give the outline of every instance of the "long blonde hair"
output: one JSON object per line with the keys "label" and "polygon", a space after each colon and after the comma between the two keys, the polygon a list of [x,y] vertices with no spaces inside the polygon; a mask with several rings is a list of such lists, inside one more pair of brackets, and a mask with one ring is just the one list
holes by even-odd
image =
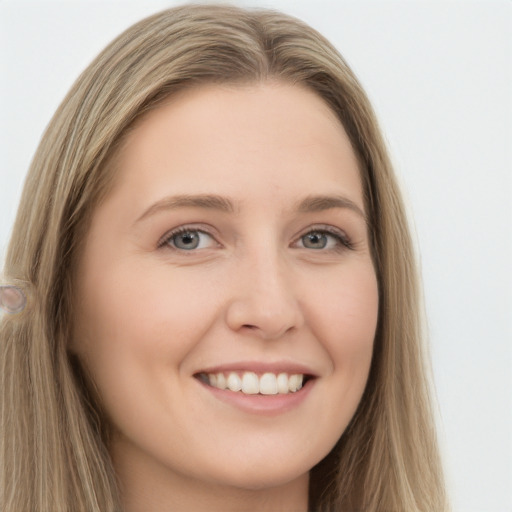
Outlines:
{"label": "long blonde hair", "polygon": [[115,475],[108,456],[107,431],[91,390],[77,363],[66,351],[72,330],[74,269],[93,209],[108,191],[115,169],[112,158],[128,130],[146,112],[158,106],[166,97],[187,86],[204,83],[247,83],[272,79],[305,85],[322,97],[342,121],[359,159],[380,296],[379,321],[369,381],[355,417],[331,453],[311,471],[310,509],[316,511],[446,511],[447,505],[432,416],[421,329],[417,272],[403,205],[384,144],[372,108],[357,79],[337,51],[320,34],[299,21],[278,12],[209,5],[177,7],[152,16],[131,27],[108,46],[81,75],[57,111],[43,137],[30,168],[6,258],[3,282],[23,287],[30,301],[22,314],[5,316],[0,325],[1,405],[1,442],[0,507],[3,511],[104,512],[121,510]]}

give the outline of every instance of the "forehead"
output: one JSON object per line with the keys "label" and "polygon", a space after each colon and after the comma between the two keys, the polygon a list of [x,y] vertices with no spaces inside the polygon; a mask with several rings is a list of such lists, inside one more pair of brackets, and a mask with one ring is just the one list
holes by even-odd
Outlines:
{"label": "forehead", "polygon": [[303,193],[300,188],[320,186],[324,189],[310,192],[326,193],[329,187],[346,187],[361,196],[358,162],[346,132],[336,115],[318,95],[302,86],[273,82],[243,86],[203,85],[179,92],[142,118],[127,135],[116,157],[117,183],[116,189],[132,193],[134,201],[143,196],[154,199],[165,189],[169,192],[186,194],[199,192],[225,194],[256,191],[263,185],[267,193],[285,187],[291,192]]}

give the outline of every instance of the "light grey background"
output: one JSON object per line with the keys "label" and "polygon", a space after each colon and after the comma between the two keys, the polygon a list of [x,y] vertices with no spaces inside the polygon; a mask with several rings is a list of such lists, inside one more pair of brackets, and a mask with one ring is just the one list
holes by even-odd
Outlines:
{"label": "light grey background", "polygon": [[[438,395],[440,432],[450,490],[455,512],[512,512],[512,200],[512,95],[512,2],[506,1],[326,1],[257,0],[232,2],[241,5],[275,7],[302,18],[326,35],[341,51],[360,78],[376,108],[410,208],[422,264],[435,381]],[[3,257],[26,170],[45,125],[79,72],[119,32],[142,17],[177,3],[170,1],[95,1],[33,2],[3,0],[0,9],[0,261]]]}

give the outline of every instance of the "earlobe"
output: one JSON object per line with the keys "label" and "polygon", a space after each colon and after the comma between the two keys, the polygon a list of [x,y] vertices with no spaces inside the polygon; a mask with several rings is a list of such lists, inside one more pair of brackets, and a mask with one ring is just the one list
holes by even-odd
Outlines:
{"label": "earlobe", "polygon": [[27,303],[27,299],[25,293],[19,288],[15,286],[9,285],[0,286],[0,310],[10,314],[14,314],[22,312],[25,308]]}

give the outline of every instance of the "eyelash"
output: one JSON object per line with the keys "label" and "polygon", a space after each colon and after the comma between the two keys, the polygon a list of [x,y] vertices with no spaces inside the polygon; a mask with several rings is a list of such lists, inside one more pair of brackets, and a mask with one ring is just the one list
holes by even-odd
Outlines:
{"label": "eyelash", "polygon": [[[340,252],[346,250],[353,250],[354,248],[352,243],[347,235],[340,230],[327,226],[315,226],[308,229],[307,231],[300,235],[292,245],[296,244],[309,234],[326,235],[335,239],[336,241],[336,247],[326,250],[323,248],[309,250],[323,252]],[[181,226],[164,235],[158,243],[158,248],[168,248],[172,250],[183,252],[194,252],[195,249],[187,250],[176,247],[171,244],[172,239],[182,234],[191,233],[200,233],[207,236],[216,241],[215,237],[206,230],[191,226]],[[306,247],[301,247],[304,249],[309,249]]]}
{"label": "eyelash", "polygon": [[214,236],[206,230],[195,227],[182,226],[175,229],[165,235],[158,243],[158,248],[169,248],[172,250],[183,252],[193,252],[193,250],[188,251],[185,249],[181,249],[177,247],[172,246],[171,242],[173,238],[183,234],[192,233],[200,233],[208,236],[212,239],[215,240]]}
{"label": "eyelash", "polygon": [[[318,226],[310,228],[305,232],[298,237],[298,241],[311,234],[326,235],[335,239],[337,243],[335,248],[325,250],[325,252],[341,252],[345,250],[353,250],[354,246],[348,236],[342,231],[332,227],[328,226]],[[323,249],[315,249],[320,251]]]}

